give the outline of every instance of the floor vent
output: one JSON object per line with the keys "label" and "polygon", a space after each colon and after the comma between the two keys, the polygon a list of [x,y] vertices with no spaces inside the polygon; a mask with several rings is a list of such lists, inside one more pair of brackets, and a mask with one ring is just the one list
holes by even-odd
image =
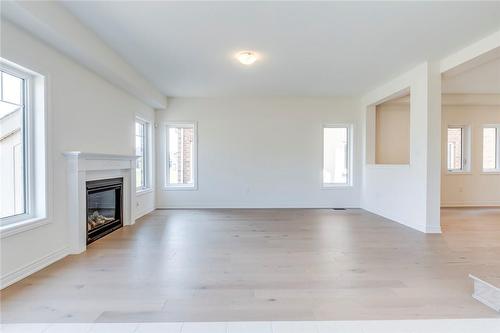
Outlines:
{"label": "floor vent", "polygon": [[345,208],[333,208],[333,210],[338,211],[343,211],[347,209]]}

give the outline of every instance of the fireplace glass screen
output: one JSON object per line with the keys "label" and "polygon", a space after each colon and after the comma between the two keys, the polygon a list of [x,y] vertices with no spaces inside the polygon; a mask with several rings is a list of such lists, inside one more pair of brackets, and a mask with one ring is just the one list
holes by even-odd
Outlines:
{"label": "fireplace glass screen", "polygon": [[112,179],[97,181],[87,182],[87,242],[89,243],[115,230],[123,225],[121,208],[123,179]]}
{"label": "fireplace glass screen", "polygon": [[116,214],[116,190],[114,189],[104,191],[90,194],[89,193],[88,213],[88,230],[90,231],[103,225],[116,220],[118,218]]}

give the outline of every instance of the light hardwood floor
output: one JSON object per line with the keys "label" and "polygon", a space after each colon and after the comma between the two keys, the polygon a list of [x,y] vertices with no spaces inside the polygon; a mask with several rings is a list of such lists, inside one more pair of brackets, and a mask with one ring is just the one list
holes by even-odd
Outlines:
{"label": "light hardwood floor", "polygon": [[92,244],[84,254],[68,257],[2,291],[0,298],[2,322],[139,322],[156,321],[319,320],[400,319],[499,317],[497,313],[471,298],[472,285],[468,273],[500,272],[500,209],[443,209],[443,235],[427,235],[361,210],[336,211],[324,209],[270,209],[266,210],[158,210],[141,219],[135,226],[124,228]]}

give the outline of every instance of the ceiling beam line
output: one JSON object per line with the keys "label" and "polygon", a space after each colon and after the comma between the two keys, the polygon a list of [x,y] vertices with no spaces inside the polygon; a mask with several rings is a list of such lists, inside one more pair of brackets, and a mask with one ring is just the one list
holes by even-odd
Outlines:
{"label": "ceiling beam line", "polygon": [[110,47],[99,38],[96,34],[86,27],[74,16],[55,2],[2,1],[2,17],[19,26],[75,60],[114,85],[137,98],[149,106],[156,109],[164,109],[167,105],[167,97],[148,81]]}

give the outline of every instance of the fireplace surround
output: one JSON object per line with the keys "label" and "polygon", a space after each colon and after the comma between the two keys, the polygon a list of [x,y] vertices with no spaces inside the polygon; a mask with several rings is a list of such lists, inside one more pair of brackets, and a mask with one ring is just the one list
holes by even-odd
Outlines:
{"label": "fireplace surround", "polygon": [[[67,163],[67,200],[68,244],[70,254],[78,254],[85,251],[89,243],[97,239],[92,232],[90,242],[88,232],[89,213],[87,203],[87,184],[94,186],[96,181],[102,182],[122,179],[120,214],[116,214],[116,209],[113,216],[109,211],[98,211],[92,219],[98,222],[106,222],[106,217],[116,220],[118,216],[123,227],[134,224],[136,196],[135,186],[135,163],[137,156],[93,153],[73,151],[64,153]],[[119,228],[117,224],[109,227],[108,233]],[[113,202],[106,198],[108,204]],[[109,197],[113,196],[108,192]]]}

